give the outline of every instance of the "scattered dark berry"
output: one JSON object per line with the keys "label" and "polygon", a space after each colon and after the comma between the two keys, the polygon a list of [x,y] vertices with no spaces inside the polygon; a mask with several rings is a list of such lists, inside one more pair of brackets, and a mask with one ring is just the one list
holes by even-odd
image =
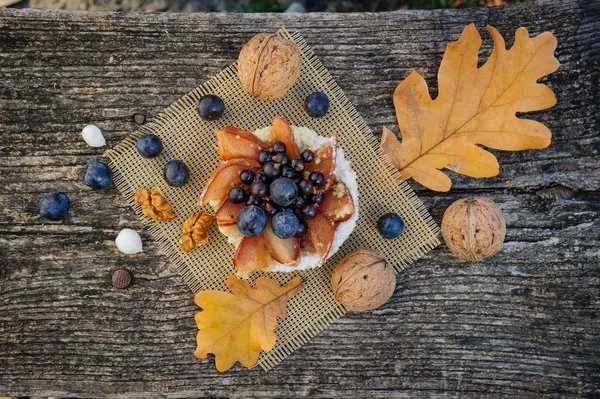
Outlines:
{"label": "scattered dark berry", "polygon": [[251,184],[253,181],[255,177],[255,173],[251,170],[247,169],[241,172],[240,177],[241,181],[246,184]]}
{"label": "scattered dark berry", "polygon": [[258,158],[260,164],[263,165],[272,160],[272,156],[273,156],[269,151],[261,150],[260,150]]}
{"label": "scattered dark berry", "polygon": [[303,206],[305,205],[306,201],[303,196],[298,196],[296,199],[295,204],[294,202],[293,206],[299,209]]}
{"label": "scattered dark berry", "polygon": [[296,173],[299,173],[303,171],[305,167],[305,161],[301,158],[295,158],[291,160],[290,165]]}
{"label": "scattered dark berry", "polygon": [[303,206],[300,210],[300,214],[305,220],[309,220],[313,218],[317,215],[318,211],[317,207],[312,204],[308,204]]}
{"label": "scattered dark berry", "polygon": [[323,194],[319,192],[314,194],[310,197],[312,202],[316,204],[322,204],[324,200],[324,196]]}
{"label": "scattered dark berry", "polygon": [[320,172],[311,172],[309,176],[309,180],[314,186],[319,187],[324,183],[324,177],[322,173]]}
{"label": "scattered dark berry", "polygon": [[298,185],[298,187],[301,193],[305,196],[312,194],[314,188],[312,183],[308,180],[302,180]]}
{"label": "scattered dark berry", "polygon": [[312,150],[307,149],[303,151],[301,155],[302,159],[307,163],[309,163],[313,162],[314,158],[314,154]]}
{"label": "scattered dark berry", "polygon": [[235,186],[230,189],[230,190],[228,194],[228,199],[231,203],[236,204],[238,204],[244,202],[247,198],[247,194],[244,188],[240,186]]}
{"label": "scattered dark berry", "polygon": [[298,229],[299,225],[298,219],[294,213],[290,211],[285,211],[277,213],[273,218],[271,222],[273,232],[278,238],[285,239],[293,237],[296,233]]}
{"label": "scattered dark berry", "polygon": [[262,200],[260,197],[256,197],[252,195],[250,195],[247,200],[246,203],[246,205],[252,205],[257,206],[261,205],[263,201]]}
{"label": "scattered dark berry", "polygon": [[70,203],[69,199],[65,193],[59,192],[49,192],[42,197],[39,203],[40,215],[50,220],[58,220],[62,219],[66,216],[68,212],[70,207]]}
{"label": "scattered dark berry", "polygon": [[240,232],[246,236],[256,236],[263,232],[266,226],[267,221],[267,217],[264,211],[258,206],[251,205],[243,208],[239,213],[236,220],[236,224]]}
{"label": "scattered dark berry", "polygon": [[295,173],[292,167],[290,166],[283,166],[282,168],[282,172],[281,176],[284,177],[291,179],[295,178]]}
{"label": "scattered dark berry", "polygon": [[263,171],[265,175],[268,179],[275,179],[281,176],[281,170],[280,165],[277,165],[273,162],[268,162],[263,166]]}
{"label": "scattered dark berry", "polygon": [[142,157],[150,159],[158,156],[162,153],[163,145],[161,139],[157,136],[153,134],[146,134],[138,139],[136,146],[138,152]]}
{"label": "scattered dark berry", "polygon": [[201,118],[207,120],[214,120],[219,118],[223,113],[225,108],[223,100],[219,97],[215,95],[205,95],[198,100],[197,105],[197,110]]}
{"label": "scattered dark berry", "polygon": [[257,181],[266,181],[267,179],[267,177],[263,171],[258,171],[260,172],[257,172],[254,180]]}
{"label": "scattered dark berry", "polygon": [[268,193],[268,189],[267,184],[263,181],[256,181],[251,185],[250,190],[251,195],[255,196],[256,197],[263,197],[267,195]]}
{"label": "scattered dark berry", "polygon": [[273,144],[272,149],[274,152],[281,153],[285,153],[286,151],[286,147],[284,143],[281,142],[277,142]]}
{"label": "scattered dark berry", "polygon": [[303,237],[307,232],[308,231],[308,227],[306,222],[302,219],[298,219],[299,223],[299,225],[295,235],[294,236],[294,237],[299,238]]}
{"label": "scattered dark berry", "polygon": [[277,204],[284,207],[290,206],[296,199],[298,194],[296,185],[293,182],[293,181],[287,178],[282,177],[275,180],[271,183],[270,190],[270,195],[272,200]]}
{"label": "scattered dark berry", "polygon": [[402,232],[404,228],[404,222],[402,218],[398,215],[394,213],[387,213],[378,220],[377,225],[378,230],[382,237],[388,239],[392,239],[398,237]]}
{"label": "scattered dark berry", "polygon": [[272,157],[273,162],[279,163],[283,165],[287,165],[289,162],[287,155],[284,153],[278,153]]}
{"label": "scattered dark berry", "polygon": [[269,202],[271,201],[264,203],[264,206],[263,206],[265,213],[269,216],[273,216],[282,210],[281,209],[281,208],[273,202]]}
{"label": "scattered dark berry", "polygon": [[189,177],[189,171],[186,165],[182,161],[176,160],[170,160],[165,166],[163,175],[164,179],[169,186],[177,187],[181,187],[185,185],[188,181]]}
{"label": "scattered dark berry", "polygon": [[325,93],[321,92],[317,92],[309,94],[306,99],[304,104],[306,112],[312,117],[318,118],[324,116],[328,112],[330,105],[329,98]]}
{"label": "scattered dark berry", "polygon": [[83,181],[85,184],[93,189],[102,189],[107,187],[111,185],[113,178],[113,174],[108,164],[98,161],[93,160],[87,163],[84,169],[83,176]]}

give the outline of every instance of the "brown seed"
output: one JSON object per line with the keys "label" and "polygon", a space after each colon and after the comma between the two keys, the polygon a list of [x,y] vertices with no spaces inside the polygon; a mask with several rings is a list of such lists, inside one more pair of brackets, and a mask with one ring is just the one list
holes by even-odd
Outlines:
{"label": "brown seed", "polygon": [[138,124],[144,124],[146,120],[146,115],[137,113],[133,115],[134,121]]}
{"label": "brown seed", "polygon": [[112,282],[113,284],[116,288],[123,289],[130,285],[131,280],[131,276],[130,272],[125,269],[119,269],[114,271],[112,277]]}

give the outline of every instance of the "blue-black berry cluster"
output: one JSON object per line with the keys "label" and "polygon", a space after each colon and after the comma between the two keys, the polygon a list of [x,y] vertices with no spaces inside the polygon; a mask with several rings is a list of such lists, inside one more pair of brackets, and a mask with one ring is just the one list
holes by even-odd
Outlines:
{"label": "blue-black berry cluster", "polygon": [[228,200],[234,204],[246,203],[246,207],[238,214],[236,224],[241,233],[247,236],[254,236],[260,234],[265,228],[269,218],[274,234],[283,239],[305,236],[307,229],[306,220],[312,219],[318,214],[319,206],[323,201],[324,193],[321,188],[325,180],[322,173],[305,171],[306,165],[314,161],[314,153],[307,149],[302,152],[300,157],[291,158],[287,155],[285,143],[276,142],[267,150],[260,150],[258,160],[262,168],[256,172],[248,169],[241,172],[240,177],[240,184],[231,188],[228,195]]}

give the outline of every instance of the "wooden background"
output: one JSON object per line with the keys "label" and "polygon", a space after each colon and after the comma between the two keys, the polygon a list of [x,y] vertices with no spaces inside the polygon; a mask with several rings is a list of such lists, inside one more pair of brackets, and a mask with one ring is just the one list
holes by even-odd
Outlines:
{"label": "wooden background", "polygon": [[[247,14],[129,14],[0,9],[0,394],[154,397],[231,396],[404,397],[600,397],[600,160],[599,114],[600,2],[591,0],[538,1],[508,7],[372,14],[251,15]],[[151,117],[233,61],[244,43],[255,33],[284,26],[301,32],[372,129],[379,133],[384,124],[398,133],[391,96],[396,85],[414,69],[422,73],[435,93],[437,69],[447,43],[457,39],[465,25],[474,21],[484,37],[483,57],[489,54],[492,39],[482,29],[493,24],[512,44],[516,28],[523,25],[534,35],[550,30],[558,37],[559,70],[544,81],[557,93],[558,106],[529,116],[550,126],[555,138],[547,150],[514,153],[494,151],[501,163],[501,175],[484,181],[455,176],[451,193],[434,193],[413,185],[438,223],[447,205],[459,198],[483,194],[499,203],[507,218],[506,244],[496,256],[476,265],[452,257],[442,245],[401,274],[392,300],[377,311],[345,316],[270,372],[237,368],[221,376],[212,362],[195,360],[195,305],[190,291],[144,231],[145,253],[131,257],[119,253],[112,242],[121,227],[142,228],[115,188],[93,192],[80,181],[85,162],[101,158],[104,149],[88,148],[79,135],[84,124],[101,126],[110,148],[139,127],[132,116],[137,113]],[[65,222],[49,222],[38,215],[38,200],[51,189],[67,192],[73,205]],[[110,285],[111,271],[122,266],[133,271],[134,281],[128,290],[118,291]]]}

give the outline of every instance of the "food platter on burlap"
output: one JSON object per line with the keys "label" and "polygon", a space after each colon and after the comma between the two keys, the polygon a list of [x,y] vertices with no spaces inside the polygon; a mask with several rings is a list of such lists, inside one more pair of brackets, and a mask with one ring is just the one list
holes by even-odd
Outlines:
{"label": "food platter on burlap", "polygon": [[[256,100],[241,87],[235,63],[174,103],[154,119],[105,155],[110,159],[117,187],[130,203],[160,247],[165,252],[194,293],[204,290],[226,290],[225,281],[235,270],[233,263],[234,248],[213,224],[209,233],[209,243],[185,254],[178,245],[182,224],[190,215],[202,210],[213,213],[210,206],[198,208],[198,198],[207,180],[220,161],[217,150],[215,131],[228,125],[251,131],[271,125],[274,115],[282,116],[295,126],[305,126],[327,137],[338,131],[340,145],[357,174],[359,194],[359,218],[352,234],[335,254],[321,268],[293,273],[254,273],[249,280],[252,284],[257,277],[267,275],[282,284],[298,274],[305,280],[305,287],[289,301],[287,318],[279,321],[276,331],[278,338],[272,351],[262,353],[257,364],[268,371],[346,312],[343,306],[335,300],[330,286],[331,274],[338,260],[356,248],[370,248],[380,251],[396,271],[400,271],[438,245],[438,227],[409,186],[405,183],[397,184],[398,172],[381,150],[372,132],[298,32],[291,34],[283,28],[276,33],[283,38],[295,41],[301,51],[302,65],[299,80],[284,96],[276,100]],[[142,215],[141,207],[133,201],[133,194],[141,187],[149,189],[157,186],[172,206],[177,218],[170,222],[157,222]],[[224,100],[226,111],[220,119],[213,121],[201,120],[196,109],[196,101],[205,94],[216,94]],[[163,180],[163,166],[171,159],[181,160],[190,168],[190,180],[183,188],[170,187]],[[402,216],[406,227],[401,236],[392,240],[385,240],[377,233],[376,222],[386,212],[395,212]],[[330,97],[330,111],[323,118],[312,118],[304,112],[303,104],[307,94],[321,90]],[[143,159],[136,151],[136,140],[149,132],[159,136],[165,148],[159,158]]]}

